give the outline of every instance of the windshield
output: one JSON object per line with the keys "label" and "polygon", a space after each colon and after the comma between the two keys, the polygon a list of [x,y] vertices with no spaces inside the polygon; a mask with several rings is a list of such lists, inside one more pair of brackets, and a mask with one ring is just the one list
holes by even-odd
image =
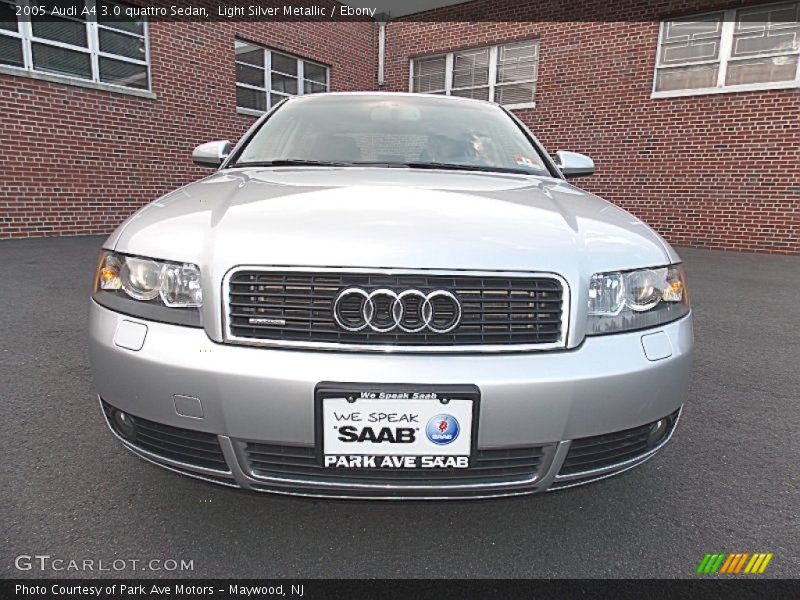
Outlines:
{"label": "windshield", "polygon": [[550,176],[539,151],[505,112],[495,105],[463,101],[450,101],[435,97],[362,95],[329,95],[294,98],[276,110],[261,127],[239,154],[232,166],[307,165],[367,165],[424,168],[441,168],[513,172]]}

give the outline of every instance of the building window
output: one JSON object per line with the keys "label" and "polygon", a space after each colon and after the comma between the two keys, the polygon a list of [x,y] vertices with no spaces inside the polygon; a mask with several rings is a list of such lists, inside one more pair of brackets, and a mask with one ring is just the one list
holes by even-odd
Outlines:
{"label": "building window", "polygon": [[236,39],[235,43],[236,63],[237,108],[262,112],[268,110],[283,98],[298,95],[329,91],[329,68],[285,53],[265,48]]}
{"label": "building window", "polygon": [[785,2],[716,12],[661,23],[655,78],[653,92],[654,97],[692,94],[792,87],[800,86],[800,2]]}
{"label": "building window", "polygon": [[[150,89],[146,22],[142,20],[126,18],[124,5],[104,0],[85,0],[86,11],[83,15],[56,17],[37,13],[41,9],[35,0],[0,0],[0,64],[36,72],[143,90]],[[17,16],[17,4],[31,16]]]}
{"label": "building window", "polygon": [[493,101],[511,108],[529,107],[533,105],[538,71],[538,40],[529,40],[501,45],[471,49],[435,56],[418,58],[411,61],[411,92],[444,94]]}

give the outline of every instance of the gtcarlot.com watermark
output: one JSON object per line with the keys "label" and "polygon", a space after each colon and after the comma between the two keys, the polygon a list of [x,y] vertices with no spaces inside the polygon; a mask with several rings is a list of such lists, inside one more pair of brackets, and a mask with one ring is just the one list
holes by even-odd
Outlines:
{"label": "gtcarlot.com watermark", "polygon": [[179,572],[194,571],[194,560],[164,558],[142,559],[135,559],[119,558],[108,560],[91,558],[71,559],[42,554],[33,555],[18,555],[14,561],[15,568],[20,571],[57,572],[133,572],[148,571]]}

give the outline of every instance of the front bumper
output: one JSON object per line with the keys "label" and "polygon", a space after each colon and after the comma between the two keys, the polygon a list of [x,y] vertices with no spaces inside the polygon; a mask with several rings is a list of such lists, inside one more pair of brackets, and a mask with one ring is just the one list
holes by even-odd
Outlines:
{"label": "front bumper", "polygon": [[[418,498],[506,496],[555,489],[606,477],[646,461],[669,440],[686,395],[693,347],[691,316],[654,330],[587,338],[580,347],[569,350],[512,354],[460,355],[365,354],[270,349],[216,344],[202,330],[145,321],[113,312],[92,302],[90,313],[90,353],[97,390],[108,410],[117,409],[164,427],[209,434],[218,441],[224,466],[177,459],[175,454],[154,451],[125,439],[113,430],[129,449],[159,465],[215,482],[262,491],[320,496]],[[537,461],[530,474],[467,484],[444,481],[408,484],[401,481],[375,482],[315,475],[309,464],[304,466],[307,476],[272,474],[251,467],[246,449],[248,442],[271,448],[313,448],[315,444],[314,388],[322,381],[388,384],[476,385],[481,392],[477,448],[488,453],[509,449],[536,448]],[[656,444],[636,449],[617,447],[621,443],[670,415],[668,434]],[[573,439],[603,450],[605,460],[587,463],[586,469],[564,467]],[[642,337],[663,331],[658,337],[658,356],[646,356]],[[187,417],[178,400],[198,398],[201,411]],[[132,330],[145,333],[140,345],[130,341]]]}

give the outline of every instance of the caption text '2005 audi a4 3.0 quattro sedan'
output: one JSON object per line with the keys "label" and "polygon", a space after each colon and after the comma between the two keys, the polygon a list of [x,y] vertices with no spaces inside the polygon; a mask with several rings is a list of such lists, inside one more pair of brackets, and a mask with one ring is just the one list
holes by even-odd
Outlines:
{"label": "caption text '2005 audi a4 3.0 quattro sedan'", "polygon": [[218,169],[211,175],[160,198],[130,217],[106,240],[94,280],[90,316],[91,360],[101,408],[110,429],[127,449],[161,466],[212,482],[254,490],[327,497],[444,498],[508,496],[569,487],[619,473],[650,459],[671,438],[686,398],[694,335],[684,272],[677,253],[646,225],[618,207],[568,184],[566,178],[594,172],[591,158],[564,151],[551,157],[519,119],[498,105],[476,100],[419,94],[333,93],[290,98],[261,117],[234,148],[224,141],[205,143],[194,150],[194,162]]}

